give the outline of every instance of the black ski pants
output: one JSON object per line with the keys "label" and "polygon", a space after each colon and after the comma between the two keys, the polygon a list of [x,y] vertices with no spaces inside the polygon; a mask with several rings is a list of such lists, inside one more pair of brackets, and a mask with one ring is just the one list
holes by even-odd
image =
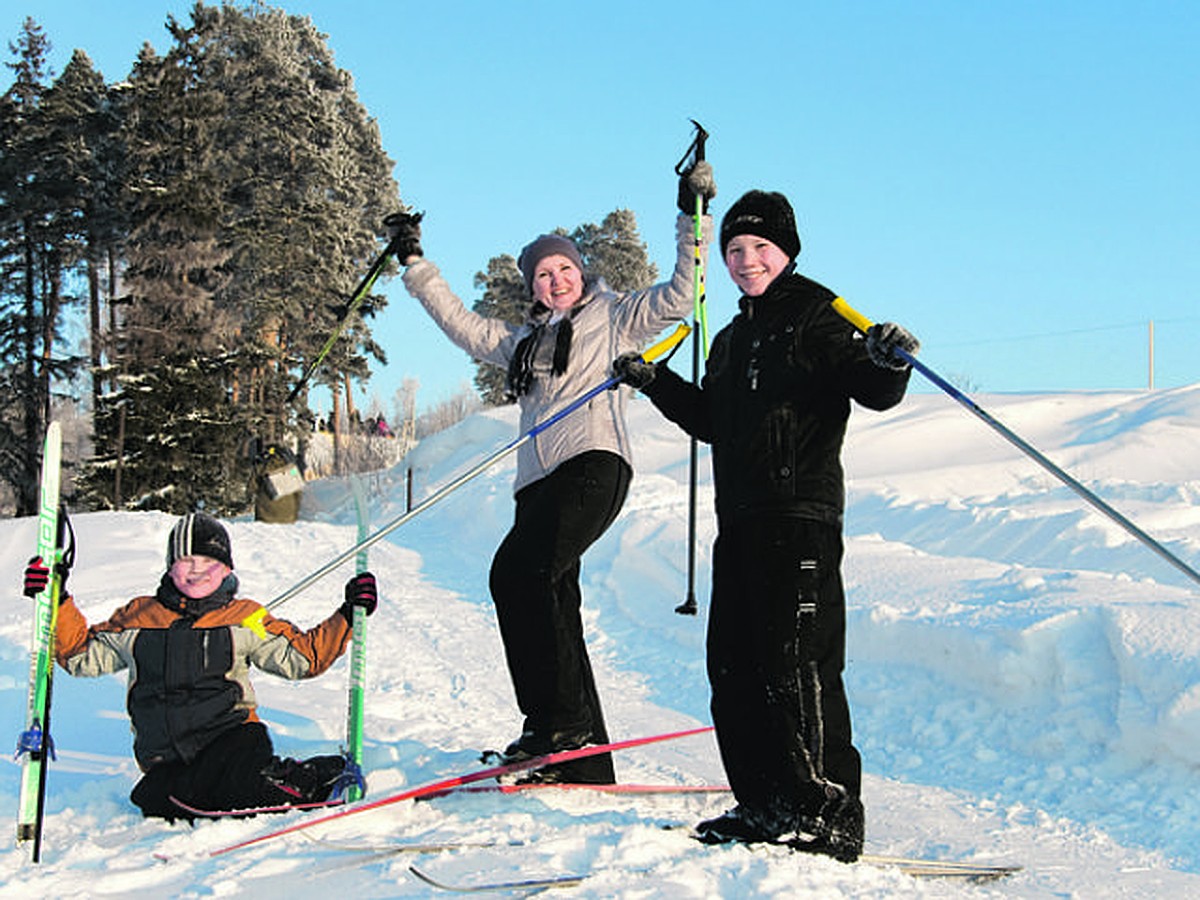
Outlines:
{"label": "black ski pants", "polygon": [[228,729],[208,743],[191,763],[175,762],[163,763],[149,770],[135,786],[130,797],[146,817],[161,817],[171,820],[192,818],[169,798],[173,796],[195,807],[210,810],[232,810],[285,803],[293,799],[264,778],[261,771],[274,760],[273,745],[266,726],[260,722],[251,722]]}
{"label": "black ski pants", "polygon": [[821,804],[827,782],[835,783],[857,798],[861,784],[861,759],[852,744],[850,715],[842,678],[845,653],[845,604],[840,572],[843,549],[840,528],[823,522],[757,514],[721,526],[714,549],[712,598],[707,636],[707,663],[712,693],[711,710],[723,763],[737,802],[759,810],[812,811]]}
{"label": "black ski pants", "polygon": [[516,496],[515,522],[494,556],[489,579],[508,666],[526,729],[544,733],[577,727],[590,728],[595,743],[607,742],[608,736],[590,664],[582,627],[580,578],[582,554],[610,527],[624,504],[632,474],[629,465],[618,455],[605,451],[588,451],[563,463],[549,475],[521,489]]}

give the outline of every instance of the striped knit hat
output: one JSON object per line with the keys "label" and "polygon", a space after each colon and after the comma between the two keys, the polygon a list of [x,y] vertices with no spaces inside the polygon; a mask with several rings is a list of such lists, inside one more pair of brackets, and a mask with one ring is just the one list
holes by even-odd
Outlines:
{"label": "striped knit hat", "polygon": [[203,513],[190,513],[181,518],[171,531],[168,542],[166,561],[168,570],[180,558],[188,556],[205,556],[218,561],[233,569],[230,538],[226,530],[218,520]]}

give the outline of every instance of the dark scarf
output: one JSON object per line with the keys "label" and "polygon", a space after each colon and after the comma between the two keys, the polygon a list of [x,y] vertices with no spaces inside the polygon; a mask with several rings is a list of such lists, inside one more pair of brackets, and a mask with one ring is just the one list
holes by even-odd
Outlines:
{"label": "dark scarf", "polygon": [[[534,378],[533,365],[539,347],[549,323],[544,320],[532,325],[530,332],[519,341],[509,364],[506,387],[506,391],[510,399],[515,399],[527,393],[531,388]],[[559,376],[565,372],[568,364],[573,331],[571,320],[573,310],[559,321],[554,350],[552,366],[552,373]]]}
{"label": "dark scarf", "polygon": [[233,599],[239,585],[236,575],[230,573],[213,593],[203,598],[190,598],[179,592],[169,573],[164,574],[156,593],[156,599],[164,606],[189,618],[196,619],[207,613],[223,607]]}

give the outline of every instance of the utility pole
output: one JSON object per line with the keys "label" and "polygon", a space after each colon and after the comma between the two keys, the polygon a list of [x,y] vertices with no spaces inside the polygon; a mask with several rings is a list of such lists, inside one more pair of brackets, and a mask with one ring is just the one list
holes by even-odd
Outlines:
{"label": "utility pole", "polygon": [[1148,390],[1154,390],[1154,321],[1151,319],[1148,324]]}

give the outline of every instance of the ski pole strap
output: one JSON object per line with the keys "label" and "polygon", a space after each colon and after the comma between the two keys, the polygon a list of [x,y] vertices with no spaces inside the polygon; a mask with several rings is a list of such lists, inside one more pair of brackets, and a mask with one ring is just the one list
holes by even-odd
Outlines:
{"label": "ski pole strap", "polygon": [[696,130],[695,137],[675,167],[676,175],[682,175],[690,169],[694,167],[697,162],[705,159],[705,143],[709,135],[697,120],[690,119]]}

